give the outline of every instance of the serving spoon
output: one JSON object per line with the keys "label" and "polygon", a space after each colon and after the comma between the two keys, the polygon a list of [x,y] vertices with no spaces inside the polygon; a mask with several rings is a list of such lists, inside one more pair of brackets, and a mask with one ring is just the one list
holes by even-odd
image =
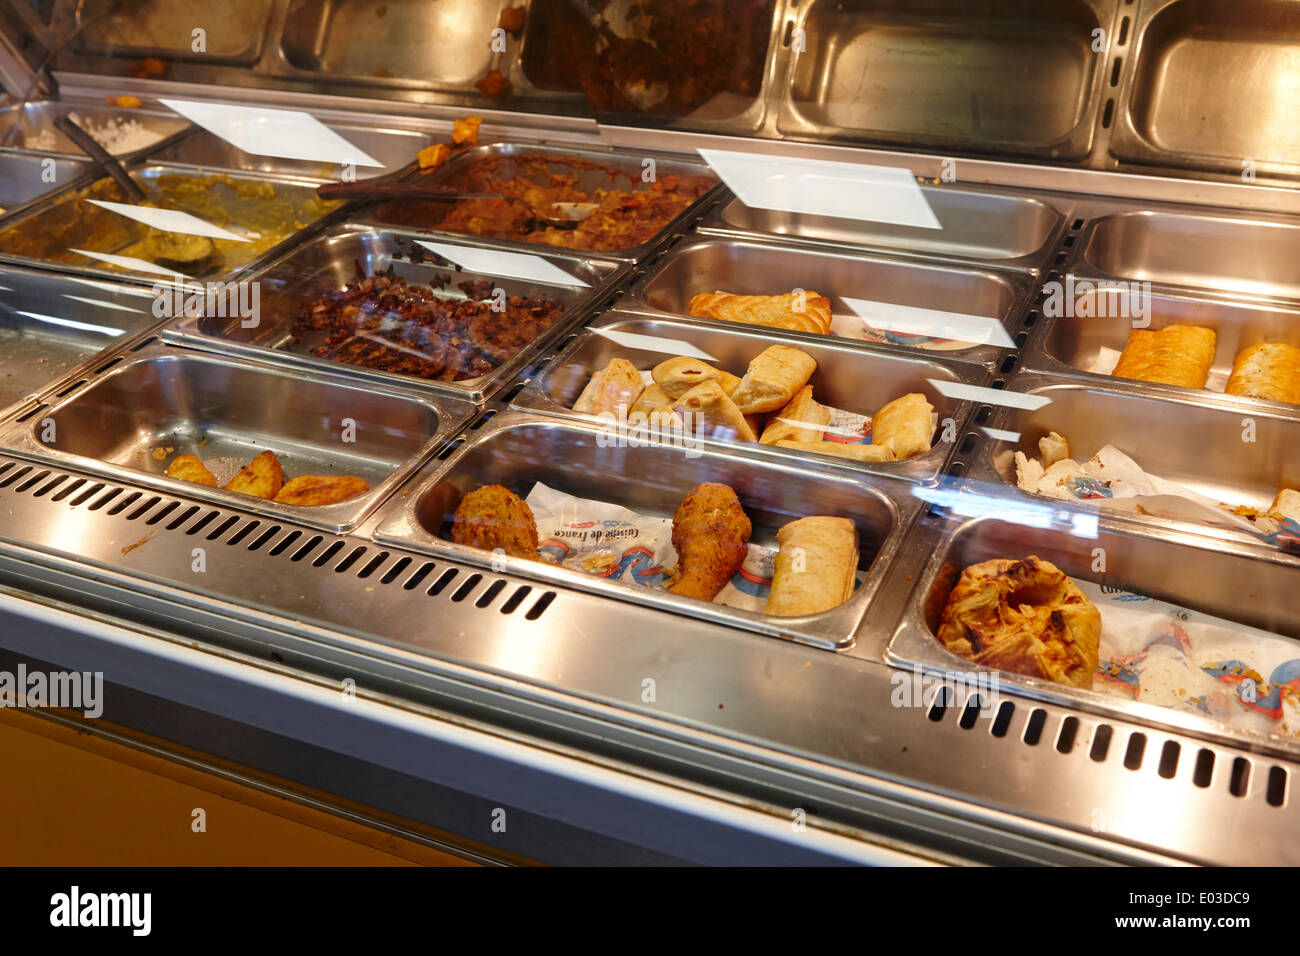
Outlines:
{"label": "serving spoon", "polygon": [[456,201],[462,199],[500,199],[520,204],[528,210],[531,218],[540,224],[559,229],[575,229],[596,207],[597,203],[559,202],[551,204],[561,215],[545,215],[534,206],[521,198],[497,193],[461,192],[450,186],[416,181],[404,182],[382,177],[350,182],[329,182],[317,187],[317,196],[329,200],[413,200]]}

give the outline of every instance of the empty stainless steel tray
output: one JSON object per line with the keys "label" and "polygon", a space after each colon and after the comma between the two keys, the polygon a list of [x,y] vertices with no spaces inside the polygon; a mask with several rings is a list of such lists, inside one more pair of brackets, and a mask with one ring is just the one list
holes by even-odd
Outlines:
{"label": "empty stainless steel tray", "polygon": [[855,246],[937,257],[981,260],[1039,270],[1065,216],[1046,201],[1026,196],[954,186],[922,186],[924,197],[941,225],[941,230],[795,213],[781,210],[752,208],[736,197],[724,202],[706,214],[697,229],[699,233],[738,237],[768,237],[781,240],[838,247]]}
{"label": "empty stainless steel tray", "polygon": [[[752,359],[772,344],[786,344],[804,350],[819,364],[810,382],[815,399],[825,405],[862,414],[872,414],[887,402],[913,391],[924,394],[935,407],[939,423],[930,452],[901,462],[864,463],[747,442],[722,443],[740,453],[752,453],[787,461],[802,460],[820,467],[845,466],[900,477],[923,479],[933,477],[947,462],[973,406],[969,401],[945,397],[934,383],[984,384],[989,375],[985,368],[969,363],[944,363],[915,356],[845,347],[832,341],[820,345],[787,338],[778,332],[702,326],[610,311],[579,332],[514,399],[511,406],[522,410],[597,422],[597,417],[572,411],[572,406],[592,375],[615,357],[624,358],[643,371],[679,354],[677,343],[685,343],[711,357],[713,365],[741,376]],[[632,345],[618,343],[609,336],[634,335],[645,339]]]}
{"label": "empty stainless steel tray", "polygon": [[[584,316],[589,306],[600,299],[625,268],[613,262],[554,253],[537,254],[548,264],[576,278],[574,285],[561,285],[458,269],[419,245],[411,234],[347,225],[320,236],[264,269],[252,279],[259,284],[261,305],[259,321],[247,327],[239,316],[186,318],[170,326],[164,335],[197,347],[330,372],[389,385],[439,390],[479,403],[520,370],[545,347]],[[426,286],[450,279],[437,295],[452,299],[466,298],[456,284],[487,279],[510,296],[551,299],[564,306],[565,315],[544,333],[486,375],[455,382],[439,382],[335,362],[313,355],[320,336],[294,337],[293,324],[312,301],[327,293],[342,289],[355,278],[358,265],[366,276],[391,269],[401,279]],[[481,252],[484,247],[461,243],[466,252]]]}
{"label": "empty stainless steel tray", "polygon": [[1055,3],[939,0],[811,0],[796,11],[802,53],[793,42],[787,93],[778,124],[782,134],[855,139],[925,148],[949,146],[968,151],[1019,153],[1078,159],[1089,152],[1104,61],[1093,49],[1094,31],[1109,28],[1115,5],[1109,0],[1059,0]]}
{"label": "empty stainless steel tray", "polygon": [[1093,222],[1085,240],[1078,272],[1201,289],[1275,298],[1300,298],[1300,258],[1295,254],[1300,245],[1300,225],[1266,219],[1139,211],[1106,216]]}
{"label": "empty stainless steel tray", "polygon": [[488,70],[493,60],[492,35],[502,8],[511,5],[507,0],[440,0],[434,4],[423,0],[390,0],[382,4],[360,0],[291,0],[280,39],[280,52],[294,70],[356,80],[414,80],[440,89],[473,90],[472,84]]}
{"label": "empty stainless steel tray", "polygon": [[92,167],[89,163],[76,160],[30,155],[13,152],[0,152],[0,216],[15,211],[45,195],[70,185],[87,177]]}
{"label": "empty stainless steel tray", "polygon": [[1162,164],[1215,168],[1239,174],[1248,160],[1260,171],[1275,170],[1294,176],[1300,168],[1300,134],[1294,122],[1293,88],[1300,79],[1300,9],[1286,0],[1149,0],[1137,10],[1134,48],[1129,55],[1135,59],[1110,147],[1117,157]]}
{"label": "empty stainless steel tray", "polygon": [[[1292,451],[1300,445],[1300,418],[1263,409],[1243,409],[1228,403],[1157,396],[1133,383],[1126,387],[1060,383],[1047,376],[1022,374],[1014,378],[1011,389],[1048,400],[1038,409],[1000,407],[988,424],[997,437],[986,440],[966,474],[971,482],[1002,482],[1016,488],[1015,451],[1038,459],[1038,440],[1052,430],[1068,439],[1071,457],[1082,463],[1108,443],[1133,458],[1146,472],[1174,482],[1215,501],[1267,511],[1277,493],[1284,488],[1300,488],[1300,461]],[[1190,532],[1257,542],[1251,534],[1140,514],[1124,514],[1122,519],[1162,528],[1176,525]],[[1028,500],[1051,504],[1051,499],[1026,493]]]}
{"label": "empty stainless steel tray", "polygon": [[[117,156],[132,156],[153,150],[165,140],[185,129],[189,124],[187,120],[172,113],[144,108],[126,109],[72,100],[33,102],[0,109],[0,140],[4,140],[14,126],[21,128],[21,135],[6,148],[37,150],[43,155],[55,154],[84,158],[83,151],[54,126],[54,120],[63,115],[74,114],[92,128],[104,126],[114,120],[133,122],[143,127],[154,140],[149,146],[111,150]],[[54,148],[46,149],[42,144],[51,140]]]}
{"label": "empty stainless steel tray", "polygon": [[[74,47],[90,54],[124,56],[136,58],[151,56],[172,59],[250,64],[259,58],[274,0],[142,0],[128,8],[112,9],[112,0],[92,0],[77,12],[86,29],[71,39]],[[195,29],[203,29],[202,49],[196,48]]]}
{"label": "empty stainless steel tray", "polygon": [[159,323],[152,310],[154,294],[146,288],[28,270],[0,269],[0,419],[5,418],[6,410],[27,402],[45,388],[129,340],[133,335]]}
{"label": "empty stainless steel tray", "polygon": [[[854,299],[985,318],[985,344],[954,341],[930,343],[927,337],[882,330],[874,335],[889,346],[915,348],[926,354],[984,363],[994,362],[1011,343],[1009,329],[1017,322],[1032,285],[1029,273],[979,270],[812,249],[795,249],[761,242],[706,238],[684,241],[671,248],[620,304],[622,308],[688,317],[690,300],[695,294],[723,291],[735,294],[769,295],[790,293],[800,288],[829,298],[834,316],[848,318],[856,315],[844,300]],[[825,341],[825,335],[790,332],[806,341]],[[858,340],[836,336],[835,342],[851,346]]]}
{"label": "empty stainless steel tray", "polygon": [[[388,390],[383,392],[323,376],[308,377],[271,366],[156,345],[144,349],[8,427],[1,441],[12,452],[127,482],[338,531],[351,529],[469,418],[474,407],[455,399]],[[164,476],[168,464],[182,453],[197,453],[222,484],[262,451],[271,450],[282,463],[286,480],[302,475],[359,476],[369,483],[370,491],[346,501],[315,507],[289,505]]]}
{"label": "empty stainless steel tray", "polygon": [[[878,588],[885,569],[916,509],[904,483],[843,473],[814,474],[806,468],[739,457],[718,449],[693,449],[611,442],[594,426],[504,412],[439,465],[406,497],[392,500],[378,519],[377,539],[439,554],[460,562],[502,570],[543,581],[829,648],[849,644]],[[671,518],[688,492],[702,482],[725,482],[735,489],[754,527],[751,542],[775,547],[775,533],[791,520],[815,514],[850,517],[858,528],[860,557],[857,591],[843,606],[813,616],[780,618],[675,596],[662,591],[619,583],[541,562],[515,558],[454,544],[448,538],[451,519],[461,496],[484,485],[501,484],[524,498],[538,481],[569,494],[618,504],[643,514]]]}
{"label": "empty stainless steel tray", "polygon": [[[1221,542],[1214,551],[1205,548],[1195,537],[1167,530],[1158,537],[1102,519],[1095,526],[1076,510],[1062,507],[1041,512],[1042,523],[979,516],[951,526],[929,518],[916,522],[907,546],[910,567],[921,568],[904,616],[896,628],[886,656],[890,663],[958,674],[977,672],[976,665],[948,651],[934,635],[953,576],[972,564],[995,558],[1019,559],[1033,554],[1054,564],[1075,580],[1089,580],[1108,588],[1129,591],[1295,639],[1300,638],[1294,593],[1300,558],[1265,553],[1244,544]],[[1259,734],[1186,712],[1002,671],[985,670],[979,671],[986,681],[996,672],[999,691],[1065,703],[1069,706],[1225,737],[1260,739]],[[1270,735],[1269,744],[1296,747],[1297,742]],[[1098,548],[1105,557],[1105,573],[1096,572]]]}
{"label": "empty stainless steel tray", "polygon": [[[1210,389],[1221,394],[1239,351],[1261,342],[1281,342],[1300,346],[1300,309],[1152,293],[1148,300],[1149,313],[1139,318],[1123,314],[1117,305],[1107,306],[1108,315],[1038,317],[1023,351],[1021,363],[1023,369],[1117,384],[1139,384],[1148,391],[1187,396],[1196,392],[1180,386],[1129,381],[1093,371],[1103,347],[1122,352],[1134,327],[1157,330],[1173,324],[1207,327],[1216,331],[1216,354],[1210,372]],[[1118,297],[1100,293],[1084,296],[1095,302],[1120,302]],[[1296,406],[1276,403],[1267,403],[1295,414]],[[1236,397],[1236,401],[1259,404],[1261,400]]]}
{"label": "empty stainless steel tray", "polygon": [[[589,194],[596,189],[642,190],[648,185],[641,177],[652,169],[659,180],[666,176],[704,177],[716,183],[680,213],[665,221],[655,236],[634,246],[609,250],[568,249],[564,246],[491,235],[484,237],[523,251],[537,251],[539,246],[610,258],[640,260],[656,248],[665,237],[681,229],[709,203],[717,182],[707,165],[692,157],[674,154],[513,142],[486,144],[464,151],[431,173],[431,182],[467,189],[471,167],[483,162],[493,164],[497,176],[512,178],[531,171],[523,164],[533,157],[545,158],[550,175],[575,175],[579,187]],[[452,204],[443,202],[390,202],[379,204],[353,217],[367,223],[401,227],[409,230],[463,236],[468,233],[443,229],[440,224]]]}

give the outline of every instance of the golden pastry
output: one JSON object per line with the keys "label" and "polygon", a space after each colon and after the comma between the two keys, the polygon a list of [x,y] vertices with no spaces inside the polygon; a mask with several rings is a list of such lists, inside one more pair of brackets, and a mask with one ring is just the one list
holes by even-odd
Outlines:
{"label": "golden pastry", "polygon": [[633,406],[644,390],[645,386],[640,373],[630,362],[621,358],[614,358],[599,372],[594,375],[573,406],[574,411],[597,415],[608,413],[617,415],[621,407],[624,414]]}
{"label": "golden pastry", "polygon": [[659,384],[655,383],[646,388],[628,413],[628,422],[635,425],[679,429],[684,424],[672,409],[674,399],[666,393]]}
{"label": "golden pastry", "polygon": [[708,381],[717,381],[724,392],[730,395],[741,379],[729,372],[715,368],[700,360],[686,357],[677,357],[665,361],[656,366],[651,373],[654,382],[673,399],[677,399],[696,386]]}
{"label": "golden pastry", "polygon": [[929,452],[933,432],[932,415],[934,408],[924,396],[918,393],[910,393],[886,404],[872,417],[872,444],[889,448],[898,461]]}
{"label": "golden pastry", "polygon": [[760,443],[775,444],[785,440],[801,442],[820,442],[830,418],[830,410],[814,400],[812,386],[806,385],[799,389],[786,405],[774,414],[761,434]]}
{"label": "golden pastry", "polygon": [[367,481],[357,476],[322,476],[300,475],[284,483],[274,500],[278,502],[301,506],[318,506],[331,504],[347,500],[369,491],[370,487]]}
{"label": "golden pastry", "polygon": [[1214,330],[1197,326],[1171,325],[1159,330],[1134,329],[1130,332],[1128,340],[1113,373],[1117,377],[1196,388],[1204,388],[1215,354],[1217,337]]}
{"label": "golden pastry", "polygon": [[864,462],[896,461],[893,451],[889,447],[880,445],[821,441],[797,441],[784,439],[776,442],[778,447],[807,451]]}
{"label": "golden pastry", "polygon": [[829,334],[832,317],[830,300],[812,291],[779,295],[735,295],[723,292],[703,293],[693,296],[688,305],[692,316],[823,334]]}
{"label": "golden pastry", "polygon": [[937,635],[950,651],[975,663],[1077,687],[1090,688],[1098,664],[1101,629],[1101,614],[1069,577],[1052,564],[1033,555],[1022,560],[992,559],[967,567],[946,601]]}
{"label": "golden pastry", "polygon": [[774,574],[765,611],[768,615],[793,616],[816,614],[837,607],[853,595],[859,556],[857,534],[853,520],[838,517],[810,516],[788,523],[778,531],[777,537],[780,550],[774,561]]}
{"label": "golden pastry", "polygon": [[1300,402],[1300,348],[1283,343],[1261,343],[1246,348],[1237,354],[1225,393],[1296,404]]}
{"label": "golden pastry", "polygon": [[267,450],[260,453],[225,486],[225,490],[233,491],[269,500],[274,500],[282,488],[284,482],[282,465],[271,451]]}
{"label": "golden pastry", "polygon": [[716,381],[709,381],[692,388],[673,404],[672,410],[678,414],[692,433],[702,433],[707,436],[722,440],[740,439],[746,441],[757,441],[757,436],[748,421]]}
{"label": "golden pastry", "polygon": [[760,413],[773,411],[786,405],[800,388],[805,385],[817,369],[817,361],[801,350],[783,345],[773,345],[766,349],[751,361],[744,376],[731,394],[732,399],[744,413]]}
{"label": "golden pastry", "polygon": [[196,454],[185,454],[177,457],[168,465],[165,474],[169,477],[213,487],[217,486],[216,479]]}
{"label": "golden pastry", "polygon": [[486,551],[503,550],[507,555],[535,560],[539,558],[538,550],[539,538],[534,516],[525,501],[504,486],[492,485],[481,487],[465,495],[455,512],[451,533],[452,542]]}

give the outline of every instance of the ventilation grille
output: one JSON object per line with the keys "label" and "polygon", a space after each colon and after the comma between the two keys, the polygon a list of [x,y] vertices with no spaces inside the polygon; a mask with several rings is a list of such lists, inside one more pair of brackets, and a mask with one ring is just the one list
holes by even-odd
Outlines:
{"label": "ventilation grille", "polygon": [[1025,701],[1001,700],[992,716],[982,715],[983,703],[978,692],[943,683],[934,688],[926,706],[927,718],[934,723],[955,722],[957,727],[1030,748],[1049,748],[1065,755],[1075,755],[1097,765],[1116,764],[1133,773],[1153,772],[1163,779],[1173,780],[1182,768],[1191,786],[1241,799],[1261,799],[1268,807],[1285,808],[1288,802],[1291,768],[1262,756],[1251,755],[1173,737],[1156,730],[1112,722]]}
{"label": "ventilation grille", "polygon": [[390,586],[405,592],[419,592],[482,610],[496,609],[503,614],[519,614],[528,621],[540,620],[556,598],[555,592],[346,538],[310,531],[268,519],[248,516],[13,461],[0,461],[0,489],[140,523],[152,536],[164,532],[181,534],[203,542],[241,548],[293,563],[363,580],[372,585]]}

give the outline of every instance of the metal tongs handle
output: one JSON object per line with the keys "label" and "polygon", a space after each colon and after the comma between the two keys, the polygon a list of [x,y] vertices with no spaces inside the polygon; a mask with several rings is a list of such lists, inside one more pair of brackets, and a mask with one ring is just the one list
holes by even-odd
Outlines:
{"label": "metal tongs handle", "polygon": [[119,186],[132,202],[139,203],[146,201],[146,196],[143,190],[130,176],[115,157],[106,150],[91,136],[65,115],[53,119],[54,126],[62,132],[95,161],[96,165],[104,170]]}

